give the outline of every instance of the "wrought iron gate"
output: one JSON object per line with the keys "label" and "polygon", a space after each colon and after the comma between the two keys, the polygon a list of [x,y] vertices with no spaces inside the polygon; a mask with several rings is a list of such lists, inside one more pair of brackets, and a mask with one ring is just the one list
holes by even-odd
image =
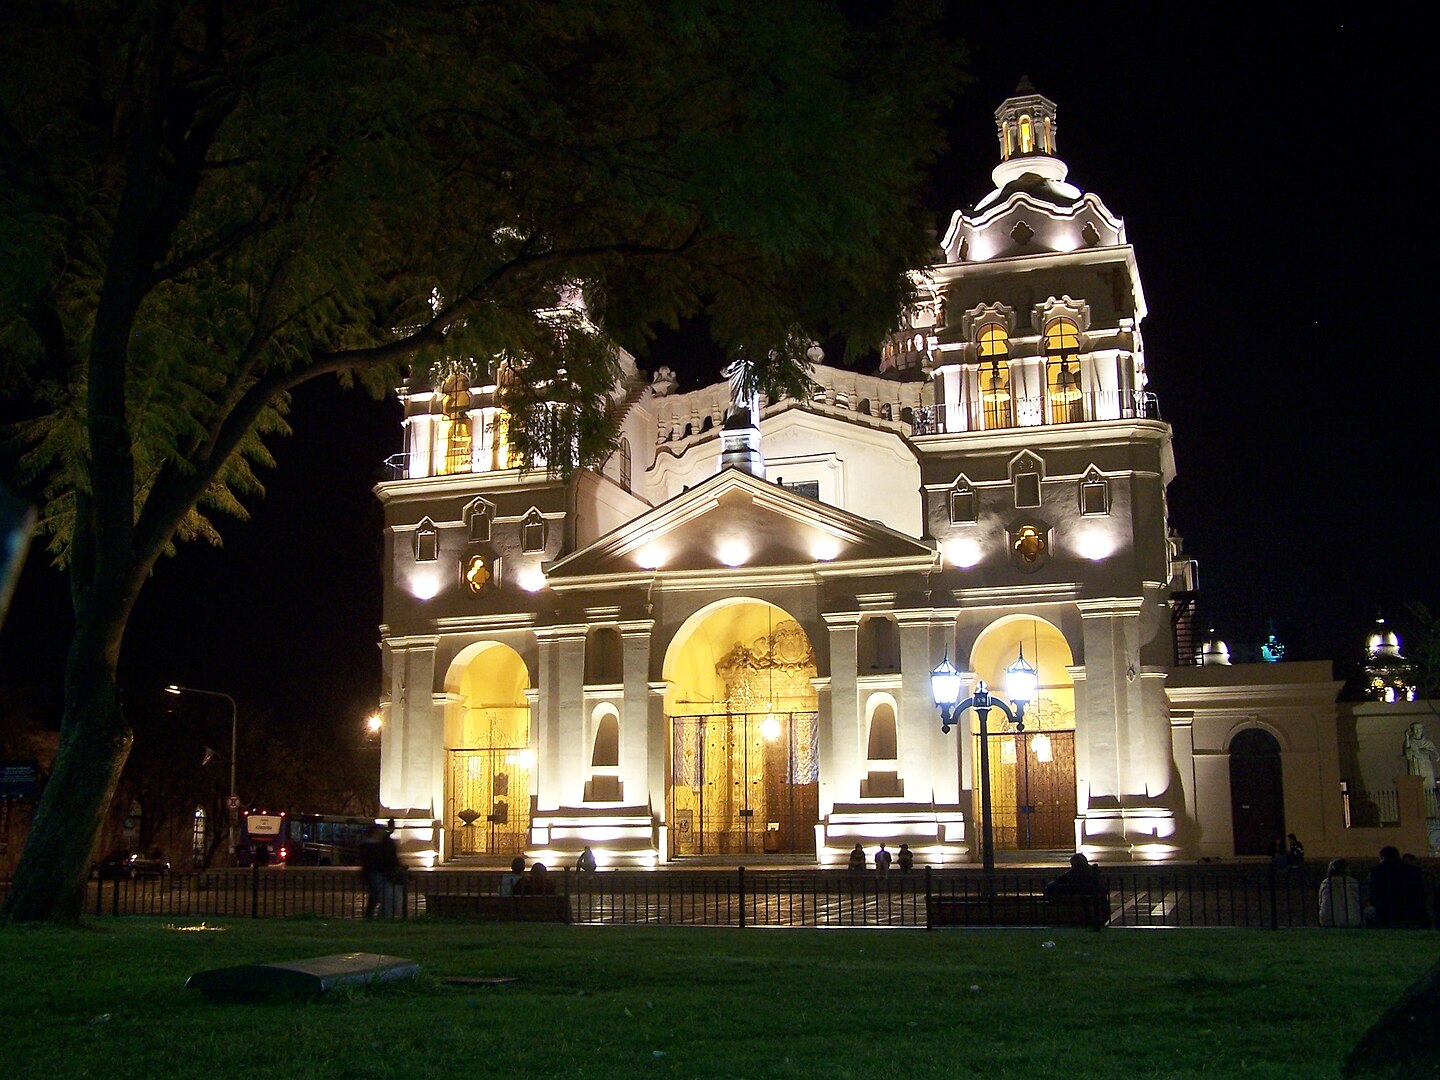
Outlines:
{"label": "wrought iron gate", "polygon": [[669,810],[671,855],[814,854],[818,809],[818,714],[814,712],[727,713],[671,717],[672,750]]}
{"label": "wrought iron gate", "polygon": [[527,844],[530,814],[530,772],[524,747],[507,748],[450,750],[447,820],[450,843],[450,857],[522,854]]}

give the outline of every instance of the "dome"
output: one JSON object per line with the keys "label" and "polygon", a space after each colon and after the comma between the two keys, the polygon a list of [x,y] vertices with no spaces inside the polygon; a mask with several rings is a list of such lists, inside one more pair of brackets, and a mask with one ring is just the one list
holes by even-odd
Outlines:
{"label": "dome", "polygon": [[1213,636],[1204,643],[1202,648],[1199,661],[1201,666],[1227,666],[1231,664],[1230,652],[1225,642]]}

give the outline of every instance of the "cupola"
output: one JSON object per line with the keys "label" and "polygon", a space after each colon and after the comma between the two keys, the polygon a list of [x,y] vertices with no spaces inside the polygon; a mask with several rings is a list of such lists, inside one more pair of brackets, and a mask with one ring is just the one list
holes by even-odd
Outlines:
{"label": "cupola", "polygon": [[1379,617],[1367,641],[1367,651],[1371,659],[1403,659],[1400,649],[1400,642],[1397,635],[1387,628],[1384,618]]}
{"label": "cupola", "polygon": [[992,172],[992,178],[997,188],[1003,188],[1011,182],[1027,174],[1057,182],[1065,181],[1069,168],[1056,155],[1056,104],[1037,92],[1027,77],[1022,77],[1013,95],[1006,99],[996,111],[997,135],[1000,145],[1001,161]]}

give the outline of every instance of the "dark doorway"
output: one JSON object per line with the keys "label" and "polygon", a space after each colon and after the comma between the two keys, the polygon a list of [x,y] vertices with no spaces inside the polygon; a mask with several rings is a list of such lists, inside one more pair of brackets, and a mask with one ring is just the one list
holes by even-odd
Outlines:
{"label": "dark doorway", "polygon": [[1283,787],[1280,748],[1274,737],[1264,730],[1253,728],[1241,732],[1232,740],[1230,750],[1230,772],[1234,849],[1236,855],[1268,855],[1273,853],[1275,841],[1285,835]]}

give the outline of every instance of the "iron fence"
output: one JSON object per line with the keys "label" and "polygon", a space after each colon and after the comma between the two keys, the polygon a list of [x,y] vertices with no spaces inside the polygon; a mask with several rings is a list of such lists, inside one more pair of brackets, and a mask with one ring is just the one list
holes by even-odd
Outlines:
{"label": "iron fence", "polygon": [[[987,875],[977,869],[917,869],[909,873],[807,869],[758,869],[741,867],[707,870],[607,871],[587,873],[570,870],[552,876],[553,898],[500,897],[501,870],[410,870],[391,893],[395,918],[474,916],[502,919],[560,919],[579,924],[745,927],[925,927],[935,925],[1031,925],[1074,921],[1044,895],[1054,869],[1014,869]],[[1282,929],[1319,926],[1318,891],[1326,871],[1319,863],[1284,869],[1262,864],[1104,867],[1095,921],[1114,927],[1237,927]],[[257,868],[169,874],[163,877],[89,882],[86,909],[93,916],[363,918],[367,900],[364,884],[355,870]],[[1433,921],[1440,864],[1424,863],[1425,897]],[[1371,902],[1365,891],[1369,865],[1351,869],[1362,888],[1362,906]]]}

